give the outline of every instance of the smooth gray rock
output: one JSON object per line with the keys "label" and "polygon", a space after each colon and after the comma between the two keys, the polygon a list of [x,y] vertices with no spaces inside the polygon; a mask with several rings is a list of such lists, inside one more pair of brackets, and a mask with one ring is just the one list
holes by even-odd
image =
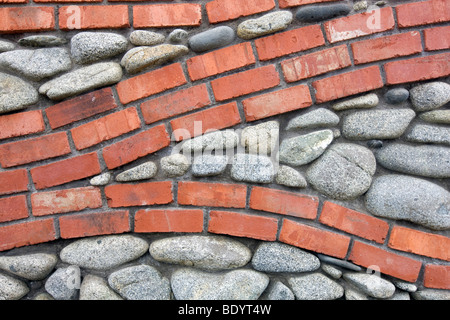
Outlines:
{"label": "smooth gray rock", "polygon": [[274,33],[286,29],[293,20],[293,14],[289,11],[277,11],[262,16],[258,18],[254,19],[250,19],[243,22],[238,25],[237,31],[237,35],[241,38],[247,40],[255,38],[261,36]]}
{"label": "smooth gray rock", "polygon": [[129,39],[132,44],[138,46],[151,46],[163,43],[165,40],[165,36],[162,34],[146,30],[135,30],[130,34]]}
{"label": "smooth gray rock", "polygon": [[199,177],[212,176],[218,175],[224,172],[227,166],[228,162],[228,157],[225,155],[202,155],[195,157],[191,168],[192,174]]}
{"label": "smooth gray rock", "polygon": [[79,300],[107,300],[105,301],[114,300],[124,300],[120,296],[111,289],[103,278],[94,275],[88,274],[83,279],[82,283],[81,283]]}
{"label": "smooth gray rock", "polygon": [[360,301],[370,300],[369,299],[369,297],[365,294],[364,293],[349,285],[350,286],[346,286],[345,289],[344,296],[345,294],[345,300]]}
{"label": "smooth gray rock", "polygon": [[370,93],[370,94],[365,95],[339,102],[332,105],[333,110],[337,111],[341,111],[351,109],[367,109],[372,108],[378,105],[379,101],[378,95],[374,93]]}
{"label": "smooth gray rock", "polygon": [[152,242],[149,250],[152,257],[158,261],[209,270],[222,270],[242,267],[248,263],[252,257],[252,253],[248,247],[237,241],[223,237],[215,236],[208,236],[208,237],[197,235],[192,236],[182,236],[162,239]]}
{"label": "smooth gray rock", "polygon": [[14,50],[15,46],[14,43],[8,42],[10,41],[0,40],[0,53],[8,51]]}
{"label": "smooth gray rock", "polygon": [[398,104],[406,101],[409,97],[409,92],[407,89],[403,88],[393,88],[395,89],[390,89],[384,96],[387,102],[391,104]]}
{"label": "smooth gray rock", "polygon": [[193,151],[195,154],[199,154],[203,152],[210,155],[212,151],[220,152],[224,153],[228,149],[233,149],[237,146],[239,139],[239,135],[233,130],[224,130],[222,131],[216,131],[199,136],[188,140],[181,144],[181,149],[184,155],[190,155]]}
{"label": "smooth gray rock", "polygon": [[175,177],[184,175],[189,169],[190,163],[188,158],[182,154],[174,154],[161,158],[160,163],[161,170],[166,176],[171,177]]}
{"label": "smooth gray rock", "polygon": [[111,173],[107,172],[94,177],[91,179],[90,180],[90,184],[95,186],[99,186],[106,185],[111,181],[112,177]]}
{"label": "smooth gray rock", "polygon": [[39,97],[38,93],[35,88],[28,83],[17,77],[9,75],[4,73],[0,73],[0,114],[23,109],[30,105],[38,102]]}
{"label": "smooth gray rock", "polygon": [[72,37],[71,42],[71,53],[73,58],[76,63],[81,64],[92,63],[101,60],[113,57],[126,51],[128,44],[127,39],[121,35],[107,32],[81,32]]}
{"label": "smooth gray rock", "polygon": [[450,110],[445,109],[443,110],[435,110],[427,112],[421,113],[419,116],[419,118],[427,122],[443,124],[450,124]]}
{"label": "smooth gray rock", "polygon": [[278,169],[276,177],[276,183],[290,187],[294,187],[303,188],[307,187],[307,182],[303,175],[295,169],[284,165],[280,165]]}
{"label": "smooth gray rock", "polygon": [[109,236],[87,238],[76,241],[63,248],[60,253],[60,259],[64,262],[80,266],[79,267],[96,270],[107,270],[138,258],[147,252],[149,246],[145,240],[131,235],[115,235]]}
{"label": "smooth gray rock", "polygon": [[39,93],[46,94],[51,100],[59,100],[101,87],[114,84],[121,80],[123,74],[122,69],[118,63],[110,62],[104,62],[91,65],[72,71],[57,78],[51,80],[43,84],[39,89]]}
{"label": "smooth gray rock", "polygon": [[362,268],[350,262],[321,254],[317,254],[318,257],[321,261],[338,266],[349,270],[356,271],[362,271]]}
{"label": "smooth gray rock", "polygon": [[409,131],[405,136],[405,139],[412,142],[421,143],[429,143],[450,145],[450,127],[443,126],[439,126],[424,124],[415,124]]}
{"label": "smooth gray rock", "polygon": [[329,127],[336,126],[340,121],[339,116],[333,112],[325,108],[319,108],[296,117],[289,121],[288,125],[286,126],[286,130],[294,130],[299,129],[310,128]]}
{"label": "smooth gray rock", "polygon": [[427,177],[438,178],[450,178],[450,148],[436,145],[409,145],[401,143],[391,143],[393,144],[386,145],[382,148],[377,150],[375,154],[378,164],[388,169],[399,172],[409,174]]}
{"label": "smooth gray rock", "polygon": [[59,268],[49,277],[45,283],[45,289],[54,299],[59,300],[71,300],[75,298],[80,288],[81,282],[81,272],[79,267],[71,265],[71,266],[64,268]]}
{"label": "smooth gray rock", "polygon": [[321,265],[321,269],[328,275],[332,277],[334,279],[340,279],[342,276],[343,272],[334,266],[326,263],[322,263]]}
{"label": "smooth gray rock", "polygon": [[295,295],[298,300],[334,300],[340,298],[344,295],[344,290],[342,286],[337,283],[326,276],[320,273],[313,273],[311,274],[287,278],[290,285]]}
{"label": "smooth gray rock", "polygon": [[273,164],[270,158],[265,156],[261,156],[252,154],[238,154],[233,158],[233,163],[231,169],[231,178],[237,181],[241,181],[253,183],[268,183],[272,182],[275,176],[275,169]]}
{"label": "smooth gray rock", "polygon": [[278,121],[269,121],[252,126],[245,127],[241,134],[241,146],[245,147],[246,151],[250,153],[269,156],[275,149],[278,145],[279,141],[279,125]]}
{"label": "smooth gray rock", "polygon": [[379,217],[397,220],[405,220],[436,230],[446,230],[450,228],[450,193],[443,188],[429,181],[409,176],[399,175],[385,175],[375,179],[365,198],[366,207],[372,214]]}
{"label": "smooth gray rock", "polygon": [[376,110],[360,111],[352,113],[345,117],[343,121],[342,130],[343,135],[348,139],[353,140],[387,139],[395,139],[400,137],[404,133],[411,121],[415,116],[415,112],[410,109],[389,109],[385,110]]}
{"label": "smooth gray rock", "polygon": [[295,15],[296,19],[303,22],[312,22],[321,21],[329,19],[340,16],[347,15],[351,11],[351,7],[346,4],[332,4],[330,5],[314,5],[302,7],[298,9]]}
{"label": "smooth gray rock", "polygon": [[390,282],[386,280],[375,274],[359,273],[344,273],[343,278],[350,283],[368,295],[372,297],[380,299],[384,299],[389,298],[393,296],[395,291],[395,286]]}
{"label": "smooth gray rock", "polygon": [[449,290],[429,289],[422,289],[411,294],[415,300],[450,300],[450,292]]}
{"label": "smooth gray rock", "polygon": [[189,46],[191,50],[197,53],[219,48],[224,47],[233,42],[235,38],[235,34],[234,30],[230,27],[226,26],[219,26],[197,34],[193,36],[189,39]]}
{"label": "smooth gray rock", "polygon": [[34,281],[43,279],[53,270],[57,262],[57,258],[54,254],[36,253],[34,254],[30,254],[18,256],[4,256],[0,257],[0,269],[4,270],[23,278]]}
{"label": "smooth gray rock", "polygon": [[29,47],[50,47],[61,46],[67,43],[66,39],[55,36],[49,35],[32,35],[34,36],[29,36],[21,39],[18,41],[19,45]]}
{"label": "smooth gray rock", "polygon": [[112,273],[108,278],[108,285],[117,292],[124,298],[128,300],[170,300],[170,284],[168,279],[162,276],[158,270],[151,266],[147,265],[138,265],[121,269]]}
{"label": "smooth gray rock", "polygon": [[179,269],[172,274],[171,281],[171,287],[176,300],[255,300],[259,298],[269,284],[269,277],[262,273],[247,269],[243,269],[235,270],[224,273],[210,273],[192,269]]}
{"label": "smooth gray rock", "polygon": [[157,166],[154,162],[150,161],[149,161],[142,164],[118,174],[115,179],[116,181],[121,182],[134,181],[148,179],[152,178],[156,175],[157,171]]}
{"label": "smooth gray rock", "polygon": [[25,296],[30,290],[26,284],[26,283],[22,281],[6,275],[0,274],[0,300],[18,300]]}
{"label": "smooth gray rock", "polygon": [[285,285],[281,282],[280,281],[276,281],[274,285],[269,289],[269,293],[267,297],[268,300],[295,300],[295,297],[292,291]]}
{"label": "smooth gray rock", "polygon": [[442,107],[450,101],[450,85],[444,82],[430,82],[432,83],[427,83],[416,86],[410,90],[410,97],[414,110],[421,112],[424,111],[428,111],[436,109]]}

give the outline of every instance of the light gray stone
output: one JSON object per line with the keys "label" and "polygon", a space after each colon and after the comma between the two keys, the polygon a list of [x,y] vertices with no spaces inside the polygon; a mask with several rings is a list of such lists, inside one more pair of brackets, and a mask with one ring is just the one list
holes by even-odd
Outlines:
{"label": "light gray stone", "polygon": [[115,235],[89,238],[79,240],[72,243],[63,248],[60,253],[60,259],[64,262],[80,266],[79,267],[96,270],[107,270],[138,258],[147,252],[149,246],[145,240],[131,235]]}
{"label": "light gray stone", "polygon": [[124,300],[110,288],[107,283],[103,278],[94,275],[88,274],[83,279],[82,283],[81,283],[79,300],[107,300],[105,301],[114,300]]}
{"label": "light gray stone", "polygon": [[4,73],[0,73],[0,114],[23,109],[30,105],[38,102],[39,97],[38,93],[35,88],[28,83],[17,77],[9,75]]}
{"label": "light gray stone", "polygon": [[189,46],[191,50],[197,53],[219,48],[227,45],[234,41],[235,37],[235,32],[231,27],[225,26],[219,26],[197,34],[193,36],[189,39]]}
{"label": "light gray stone", "polygon": [[130,300],[170,300],[170,284],[168,279],[162,276],[158,270],[151,266],[147,265],[138,265],[121,269],[112,273],[108,278],[108,284],[125,299]]}
{"label": "light gray stone", "polygon": [[450,145],[450,127],[443,126],[439,126],[424,124],[415,124],[407,133],[405,136],[405,139],[412,142],[423,143],[429,143]]}
{"label": "light gray stone", "polygon": [[43,279],[53,270],[57,262],[57,258],[54,254],[36,253],[34,254],[30,254],[18,256],[4,256],[0,257],[0,268],[11,273],[23,278],[34,281]]}
{"label": "light gray stone", "polygon": [[6,275],[0,274],[0,300],[18,300],[25,296],[30,290],[26,284],[26,283],[22,281]]}
{"label": "light gray stone", "polygon": [[54,299],[59,300],[71,300],[75,298],[78,293],[81,283],[81,272],[78,266],[71,265],[71,266],[63,268],[59,268],[49,277],[45,283],[45,289]]}
{"label": "light gray stone", "polygon": [[346,4],[334,4],[330,5],[325,5],[327,6],[322,5],[302,6],[296,13],[296,19],[303,22],[312,22],[321,21],[329,19],[340,16],[347,15],[351,11],[351,7]]}
{"label": "light gray stone", "polygon": [[51,100],[59,100],[85,92],[94,89],[104,86],[115,84],[121,80],[123,74],[122,69],[118,63],[110,62],[104,62],[91,65],[72,71],[57,78],[51,80],[43,84],[39,89],[39,93],[46,94]]}
{"label": "light gray stone", "polygon": [[336,280],[341,278],[343,273],[343,272],[334,266],[326,263],[322,263],[321,265],[321,269],[327,274]]}
{"label": "light gray stone", "polygon": [[422,289],[411,294],[415,300],[450,300],[450,292],[449,290],[429,289]]}
{"label": "light gray stone", "polygon": [[250,19],[240,23],[237,29],[237,35],[241,38],[247,40],[255,38],[261,36],[274,33],[286,29],[293,20],[293,14],[289,11],[276,11],[262,16],[258,18],[254,19]]}
{"label": "light gray stone", "polygon": [[164,157],[160,160],[160,164],[161,170],[166,176],[171,177],[175,177],[184,175],[189,169],[190,163],[188,158],[182,154],[173,154],[168,156]]}
{"label": "light gray stone", "polygon": [[367,1],[360,1],[356,2],[353,6],[353,9],[356,11],[362,11],[367,9],[368,8],[368,4]]}
{"label": "light gray stone", "polygon": [[332,130],[326,129],[283,140],[279,149],[279,162],[293,166],[299,166],[307,164],[313,161],[323,154],[324,152],[333,140],[334,136]]}
{"label": "light gray stone", "polygon": [[90,184],[95,186],[99,186],[106,185],[111,181],[112,177],[111,173],[107,172],[94,177],[91,179],[90,180]]}
{"label": "light gray stone", "polygon": [[332,105],[332,108],[337,111],[341,111],[351,109],[363,109],[372,108],[378,105],[379,101],[377,94],[373,93],[339,102]]}
{"label": "light gray stone", "polygon": [[382,278],[378,275],[374,274],[360,273],[344,273],[343,278],[350,283],[362,291],[366,294],[372,297],[380,299],[384,299],[392,297],[395,291],[395,286],[390,282]]}
{"label": "light gray stone", "polygon": [[420,119],[421,119],[427,122],[443,124],[450,124],[450,110],[445,109],[443,110],[435,110],[427,112],[422,113],[419,115]]}
{"label": "light gray stone", "polygon": [[241,146],[245,147],[247,152],[256,154],[261,155],[269,155],[278,147],[279,137],[279,125],[278,121],[270,121],[251,126],[245,127],[241,134]]}
{"label": "light gray stone", "polygon": [[144,163],[121,173],[116,176],[115,180],[121,182],[134,181],[148,179],[152,178],[156,175],[157,171],[157,166],[153,161],[149,161]]}
{"label": "light gray stone", "polygon": [[398,104],[406,101],[409,97],[409,92],[407,89],[403,88],[395,88],[386,92],[385,96],[384,96],[388,103],[393,104]]}
{"label": "light gray stone", "polygon": [[138,46],[151,46],[163,43],[165,40],[165,36],[162,34],[146,30],[135,30],[130,34],[129,39],[132,44]]}
{"label": "light gray stone", "polygon": [[347,300],[358,301],[362,301],[369,300],[369,298],[367,295],[353,287],[349,285],[348,284],[345,288],[345,299]]}
{"label": "light gray stone", "polygon": [[171,285],[174,296],[178,300],[255,300],[259,298],[269,284],[269,277],[266,275],[253,270],[243,269],[235,270],[224,273],[210,273],[193,269],[179,269],[172,274],[171,281]]}
{"label": "light gray stone", "polygon": [[384,300],[411,300],[408,292],[395,292],[393,296]]}
{"label": "light gray stone", "polygon": [[359,272],[360,271],[362,271],[362,268],[350,262],[340,259],[328,256],[321,254],[317,254],[318,258],[323,262],[338,266],[346,269]]}
{"label": "light gray stone", "polygon": [[336,126],[340,121],[338,115],[331,111],[325,108],[319,108],[296,117],[289,121],[288,125],[286,126],[286,130],[294,130],[299,129],[310,128],[329,127]]}
{"label": "light gray stone", "polygon": [[313,273],[311,274],[287,278],[290,285],[295,295],[298,300],[334,300],[340,298],[344,295],[344,290],[342,286],[337,283],[326,276],[320,273]]}
{"label": "light gray stone", "polygon": [[220,270],[238,268],[244,266],[250,261],[252,254],[249,248],[237,241],[223,237],[215,236],[208,236],[208,237],[197,235],[192,236],[184,236],[168,238],[163,239],[152,242],[149,249],[152,257],[158,261],[209,270]]}
{"label": "light gray stone", "polygon": [[428,111],[436,109],[442,107],[450,101],[450,85],[444,82],[430,82],[432,83],[427,83],[416,86],[410,90],[410,97],[414,110],[419,111]]}
{"label": "light gray stone", "polygon": [[417,287],[415,284],[400,280],[395,279],[395,280],[392,281],[395,286],[400,289],[404,291],[411,292],[409,293],[415,292],[417,291]]}
{"label": "light gray stone", "polygon": [[251,154],[238,154],[234,157],[231,169],[231,178],[235,180],[253,183],[268,183],[272,182],[275,176],[275,169],[273,163],[269,157]]}
{"label": "light gray stone", "polygon": [[225,155],[202,155],[195,157],[191,168],[192,174],[199,177],[212,176],[218,175],[224,172],[227,166],[228,162],[228,157]]}
{"label": "light gray stone", "polygon": [[121,35],[107,32],[80,32],[71,38],[71,53],[73,58],[76,63],[81,64],[92,63],[101,60],[113,57],[126,51],[128,44],[127,39]]}
{"label": "light gray stone", "polygon": [[303,188],[307,187],[307,182],[303,175],[299,172],[293,168],[284,165],[280,165],[278,169],[276,176],[276,182],[281,185],[284,185],[290,187],[294,187]]}
{"label": "light gray stone", "polygon": [[34,36],[29,36],[21,39],[18,41],[19,45],[29,47],[52,47],[59,46],[63,45],[67,43],[66,39],[55,36],[49,35],[32,35]]}
{"label": "light gray stone", "polygon": [[186,30],[180,29],[175,29],[169,34],[168,39],[170,42],[175,43],[184,43],[188,38],[188,34],[189,34]]}
{"label": "light gray stone", "polygon": [[380,217],[397,220],[406,220],[436,230],[446,230],[450,228],[450,193],[443,188],[429,181],[409,176],[399,175],[385,175],[375,179],[369,191],[367,192],[365,201],[367,209],[374,215]]}
{"label": "light gray stone", "polygon": [[222,131],[216,131],[199,136],[188,140],[181,144],[181,149],[184,155],[189,155],[193,152],[197,154],[204,152],[211,151],[222,152],[222,155],[228,149],[233,149],[237,146],[239,139],[239,135],[235,131],[231,130],[224,130]]}
{"label": "light gray stone", "polygon": [[450,177],[450,148],[436,145],[409,145],[401,143],[391,143],[393,144],[386,145],[382,148],[377,150],[375,154],[378,164],[388,169],[399,172],[409,174],[427,177],[438,178],[446,178]]}
{"label": "light gray stone", "polygon": [[0,53],[8,51],[14,50],[15,46],[14,43],[8,42],[10,41],[0,40]]}
{"label": "light gray stone", "polygon": [[285,285],[281,282],[280,281],[276,281],[274,285],[269,289],[269,293],[267,297],[268,300],[295,300],[295,297],[292,291]]}

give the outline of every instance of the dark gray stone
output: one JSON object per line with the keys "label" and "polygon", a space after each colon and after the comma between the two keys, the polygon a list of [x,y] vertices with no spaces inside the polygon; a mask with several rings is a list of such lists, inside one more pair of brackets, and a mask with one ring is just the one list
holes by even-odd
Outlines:
{"label": "dark gray stone", "polygon": [[348,270],[357,271],[362,271],[362,268],[354,264],[347,261],[335,258],[321,254],[317,254],[318,258],[322,261],[331,264],[348,269]]}
{"label": "dark gray stone", "polygon": [[62,38],[50,35],[33,35],[35,36],[30,36],[20,39],[18,42],[20,45],[30,47],[52,47],[59,46],[63,45],[67,43],[67,40]]}
{"label": "dark gray stone", "polygon": [[301,7],[302,8],[298,9],[295,15],[296,19],[303,22],[312,22],[321,21],[329,19],[340,16],[346,15],[350,12],[352,8],[345,4],[334,4],[330,5],[317,5]]}
{"label": "dark gray stone", "polygon": [[197,52],[202,52],[223,47],[229,44],[234,41],[235,37],[235,33],[233,29],[227,26],[220,26],[200,33],[193,36],[189,39],[189,46],[192,51]]}
{"label": "dark gray stone", "polygon": [[396,88],[388,91],[384,96],[387,102],[391,104],[397,104],[401,103],[405,101],[409,98],[409,92],[407,89],[403,88]]}

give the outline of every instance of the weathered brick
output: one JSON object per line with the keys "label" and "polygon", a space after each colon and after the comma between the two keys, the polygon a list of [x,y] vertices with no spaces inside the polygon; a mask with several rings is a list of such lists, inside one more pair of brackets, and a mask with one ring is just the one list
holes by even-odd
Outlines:
{"label": "weathered brick", "polygon": [[315,3],[318,3],[335,1],[337,0],[279,0],[279,4],[280,8],[282,8],[298,6]]}
{"label": "weathered brick", "polygon": [[42,189],[63,184],[74,181],[83,179],[100,173],[101,170],[97,154],[94,152],[55,162],[31,169],[30,172],[36,189]]}
{"label": "weathered brick", "polygon": [[172,135],[175,140],[178,141],[198,136],[208,131],[213,131],[222,129],[233,126],[240,123],[241,120],[236,102],[226,104],[217,106],[169,121],[173,131]]}
{"label": "weathered brick", "polygon": [[211,103],[207,89],[206,84],[202,84],[190,87],[186,89],[179,90],[173,93],[168,94],[143,102],[140,106],[146,124],[150,124],[162,120],[178,115],[207,106]]}
{"label": "weathered brick", "polygon": [[27,218],[29,213],[28,212],[27,200],[25,195],[16,196],[4,198],[0,198],[0,222],[4,222],[17,220]]}
{"label": "weathered brick", "polygon": [[256,215],[245,214],[236,212],[222,211],[211,211],[209,217],[208,232],[218,234],[225,234],[233,236],[250,238],[268,241],[275,241],[278,227],[278,219]]}
{"label": "weathered brick", "polygon": [[170,143],[170,138],[163,124],[151,128],[147,130],[115,143],[103,149],[103,157],[108,168],[111,169],[115,168],[155,152],[169,145]]}
{"label": "weathered brick", "polygon": [[430,1],[425,1],[403,4],[396,6],[397,18],[399,27],[402,28],[436,23],[450,21],[450,2],[446,0],[428,0]]}
{"label": "weathered brick", "polygon": [[280,85],[280,79],[277,71],[274,65],[269,65],[245,71],[227,76],[211,81],[212,90],[217,101],[222,101],[260,91]]}
{"label": "weathered brick", "polygon": [[53,219],[46,219],[42,220],[38,220],[10,225],[0,227],[0,251],[3,251],[18,247],[48,242],[56,239],[56,231],[54,225]]}
{"label": "weathered brick", "polygon": [[258,58],[263,61],[294,53],[303,51],[324,45],[325,41],[320,25],[317,24],[295,29],[256,39],[255,44],[257,50]]}
{"label": "weathered brick", "polygon": [[201,5],[194,3],[178,3],[174,4],[162,4],[140,5],[135,5],[133,8],[133,28],[159,27],[191,26],[198,26],[202,23],[201,10]]}
{"label": "weathered brick", "polygon": [[35,193],[31,194],[31,202],[32,212],[34,216],[39,216],[79,211],[89,208],[98,208],[102,206],[102,201],[100,189],[93,187],[83,187],[81,188],[69,189]]}
{"label": "weathered brick", "polygon": [[66,132],[60,132],[58,133],[50,134],[48,135],[30,139],[7,143],[0,146],[0,164],[5,168],[47,159],[69,154],[71,151]]}
{"label": "weathered brick", "polygon": [[40,110],[29,111],[0,116],[0,139],[4,139],[32,134],[41,132],[45,130],[45,126],[41,109]]}
{"label": "weathered brick", "polygon": [[0,172],[0,195],[16,193],[24,191],[28,191],[28,174],[26,169],[19,169],[17,170]]}
{"label": "weathered brick", "polygon": [[424,30],[424,35],[425,49],[428,51],[450,49],[450,26],[445,26],[441,27],[437,27]]}
{"label": "weathered brick", "polygon": [[232,184],[199,182],[189,181],[180,181],[178,184],[178,203],[182,205],[207,206],[214,207],[240,208],[244,208],[246,204],[247,186],[242,184]]}
{"label": "weathered brick", "polygon": [[243,106],[246,119],[247,122],[253,121],[288,112],[291,111],[308,107],[312,105],[312,100],[309,89],[305,84],[296,86],[261,95],[243,100]]}
{"label": "weathered brick", "polygon": [[4,7],[0,9],[0,33],[15,33],[20,32],[43,31],[55,30],[55,12],[53,7]]}
{"label": "weathered brick", "polygon": [[61,30],[99,29],[109,28],[126,28],[130,27],[128,12],[128,5],[111,5],[105,6],[99,5],[85,6],[64,6],[59,8],[59,26]]}
{"label": "weathered brick", "polygon": [[152,210],[141,210],[137,211],[135,216],[134,231],[139,233],[156,232],[173,232],[194,233],[203,232],[203,211],[198,209],[173,209],[169,210],[157,209]]}
{"label": "weathered brick", "polygon": [[429,264],[425,265],[424,278],[424,286],[428,288],[443,289],[450,290],[450,266],[438,265],[433,265]]}
{"label": "weathered brick", "polygon": [[159,181],[157,182],[150,182],[135,184],[123,184],[109,185],[105,187],[105,193],[109,207],[113,208],[117,207],[138,206],[143,206],[161,204],[167,204],[173,202],[172,185],[172,181]]}
{"label": "weathered brick", "polygon": [[253,187],[251,192],[250,201],[250,209],[259,210],[308,219],[316,219],[319,202],[317,197],[279,190],[261,187]]}
{"label": "weathered brick", "polygon": [[[194,81],[215,75],[228,71],[237,69],[246,66],[254,64],[256,62],[250,42],[245,42],[236,45],[230,46],[190,58],[186,62],[191,80]],[[234,57],[231,60],[230,57]]]}
{"label": "weathered brick", "polygon": [[350,238],[333,232],[320,229],[286,219],[285,218],[280,232],[279,239],[282,242],[305,249],[343,259],[346,255],[350,244]]}
{"label": "weathered brick", "polygon": [[389,224],[381,219],[374,218],[374,217],[339,205],[325,200],[319,220],[319,221],[324,224],[360,237],[380,243],[384,243],[389,230]]}
{"label": "weathered brick", "polygon": [[274,0],[255,0],[251,1],[229,0],[215,0],[207,3],[205,8],[209,19],[209,23],[217,23],[255,14],[273,9],[275,6]]}

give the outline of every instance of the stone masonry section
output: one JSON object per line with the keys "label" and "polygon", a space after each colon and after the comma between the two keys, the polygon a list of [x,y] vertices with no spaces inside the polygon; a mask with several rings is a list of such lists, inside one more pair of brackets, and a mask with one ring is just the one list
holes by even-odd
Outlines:
{"label": "stone masonry section", "polygon": [[405,1],[261,0],[128,1],[82,0],[73,3],[57,0],[3,0],[0,6],[0,299],[15,300],[393,300],[450,300],[450,0]]}

